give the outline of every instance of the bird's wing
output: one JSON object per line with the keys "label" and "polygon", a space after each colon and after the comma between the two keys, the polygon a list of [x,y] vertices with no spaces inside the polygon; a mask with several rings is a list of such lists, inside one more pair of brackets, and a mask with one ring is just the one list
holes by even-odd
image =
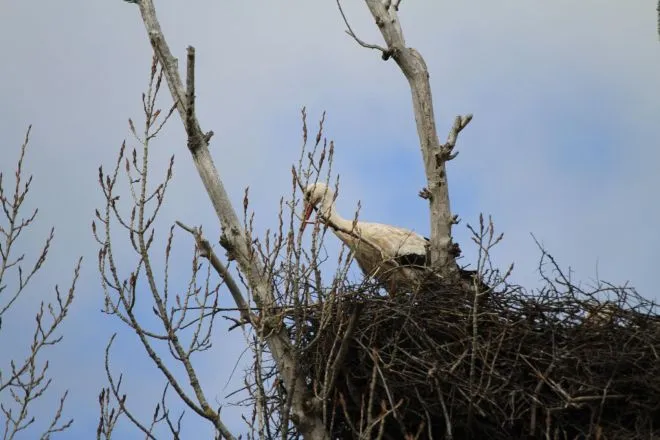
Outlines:
{"label": "bird's wing", "polygon": [[410,230],[389,225],[374,223],[364,223],[360,225],[360,232],[362,236],[382,250],[383,257],[388,258],[401,259],[401,264],[415,264],[424,265],[426,258],[426,239],[420,235]]}

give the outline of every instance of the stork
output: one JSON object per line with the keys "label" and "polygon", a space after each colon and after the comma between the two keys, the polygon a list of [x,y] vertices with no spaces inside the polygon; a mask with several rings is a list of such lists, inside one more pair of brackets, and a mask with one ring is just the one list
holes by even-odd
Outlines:
{"label": "stork", "polygon": [[304,222],[303,227],[307,224],[313,210],[317,209],[317,215],[321,221],[331,228],[335,235],[350,248],[359,266],[366,276],[372,276],[383,283],[389,284],[391,294],[394,286],[420,282],[426,273],[425,268],[427,260],[427,249],[428,239],[408,229],[385,224],[348,220],[338,214],[335,207],[335,192],[324,183],[315,183],[306,187],[304,192],[305,200]]}

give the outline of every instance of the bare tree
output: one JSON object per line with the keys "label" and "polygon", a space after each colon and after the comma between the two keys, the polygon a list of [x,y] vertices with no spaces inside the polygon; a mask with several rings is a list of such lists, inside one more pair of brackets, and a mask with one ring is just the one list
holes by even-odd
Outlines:
{"label": "bare tree", "polygon": [[[67,291],[63,292],[55,285],[55,300],[42,301],[35,317],[36,322],[31,342],[22,359],[9,359],[4,348],[0,370],[0,409],[4,420],[0,428],[3,439],[12,439],[27,432],[34,433],[34,429],[42,429],[40,439],[49,439],[52,434],[67,430],[74,419],[64,420],[64,406],[68,391],[61,396],[52,417],[44,428],[35,428],[36,419],[32,412],[33,402],[44,398],[52,381],[48,369],[47,351],[63,339],[56,331],[70,310],[82,260],[79,259],[74,269],[72,282]],[[54,229],[51,230],[42,247],[33,262],[28,262],[25,254],[20,253],[21,239],[26,237],[38,215],[38,208],[26,215],[24,211],[24,204],[31,187],[32,175],[25,180],[24,160],[29,141],[31,126],[26,133],[14,174],[15,181],[13,186],[5,186],[4,173],[0,171],[0,203],[3,213],[0,225],[0,331],[4,330],[2,319],[19,312],[18,305],[34,277],[44,266],[54,237]],[[6,332],[0,333],[0,338],[7,340],[14,337]]]}
{"label": "bare tree", "polygon": [[[581,351],[555,344],[575,337],[576,330],[584,341],[601,334],[600,325],[625,315],[631,331],[617,340],[622,346],[604,345],[598,347],[641,359],[635,366],[651,367],[657,339],[644,339],[635,328],[641,313],[620,312],[634,292],[605,285],[594,292],[579,291],[551,259],[561,279],[553,280],[539,267],[549,287],[535,296],[507,282],[513,266],[502,273],[493,267],[489,255],[502,238],[491,221],[480,217],[478,227],[469,227],[478,248],[477,275],[466,283],[455,261],[460,251],[450,234],[458,219],[451,211],[445,164],[456,156],[457,137],[473,118],[469,115],[456,117],[445,144],[438,140],[428,70],[420,53],[406,45],[398,18],[399,0],[364,0],[385,40],[385,46],[363,42],[352,30],[338,0],[337,4],[350,34],[361,46],[380,51],[384,60],[394,59],[409,83],[427,182],[419,196],[429,200],[431,233],[428,254],[435,284],[398,296],[387,296],[373,279],[350,281],[351,251],[342,247],[336,261],[330,261],[323,244],[329,226],[317,220],[310,240],[303,238],[300,211],[303,187],[319,181],[339,187],[332,171],[333,143],[326,140],[321,119],[317,133],[309,143],[306,113],[303,108],[303,150],[292,170],[290,197],[281,199],[277,228],[258,234],[246,189],[241,215],[232,205],[208,150],[213,131],[203,131],[195,113],[195,49],[187,48],[185,83],[158,21],[153,0],[135,0],[154,52],[148,89],[143,96],[144,124],[140,131],[130,119],[129,127],[138,148],[122,146],[112,171],[99,170],[99,182],[106,201],[92,227],[99,246],[99,268],[105,293],[106,312],[129,326],[163,376],[165,385],[149,421],[140,419],[111,364],[112,337],[105,352],[108,384],[99,394],[100,412],[97,438],[111,439],[120,418],[125,417],[149,439],[159,438],[160,426],[174,439],[182,436],[183,414],[173,414],[168,405],[172,395],[213,427],[216,438],[237,438],[224,421],[220,409],[213,406],[196,370],[197,355],[211,348],[210,336],[221,314],[243,332],[253,362],[237,395],[252,411],[244,416],[248,438],[314,439],[347,438],[457,438],[477,432],[506,436],[518,432],[554,434],[580,432],[598,436],[602,429],[601,413],[625,394],[608,395],[613,375],[589,372],[589,392],[585,395],[586,382],[577,383],[567,376],[573,361],[588,364]],[[226,254],[226,263],[211,239],[215,231],[187,225],[184,218],[171,225],[162,252],[157,252],[157,219],[173,177],[173,157],[160,182],[153,182],[149,149],[175,110],[179,114],[187,134],[187,146],[221,226],[218,242]],[[191,268],[186,289],[173,289],[169,276],[177,230],[187,233],[194,243]],[[561,421],[566,408],[589,411],[592,418],[585,432],[584,424]],[[612,309],[584,299],[607,291],[621,299]],[[164,80],[174,104],[163,113],[156,101]],[[218,297],[227,290],[236,306],[220,309]],[[134,253],[132,262],[121,252],[119,230]],[[651,314],[653,306],[643,302],[643,313]],[[122,193],[130,193],[129,205],[124,205]],[[156,322],[145,319],[145,312],[156,316]],[[547,417],[543,424],[537,418],[542,411]],[[652,419],[646,412],[640,426]],[[533,340],[536,345],[524,346],[523,340]]]}

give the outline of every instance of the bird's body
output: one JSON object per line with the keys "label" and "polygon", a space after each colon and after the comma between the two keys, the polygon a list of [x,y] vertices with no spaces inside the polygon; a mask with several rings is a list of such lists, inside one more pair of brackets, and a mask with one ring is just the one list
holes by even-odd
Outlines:
{"label": "bird's body", "polygon": [[394,226],[376,223],[360,222],[352,229],[342,230],[334,227],[333,222],[327,222],[333,231],[352,251],[355,259],[365,275],[374,277],[380,281],[399,284],[414,282],[419,279],[426,264],[426,239],[415,232]]}
{"label": "bird's body", "polygon": [[335,208],[334,193],[326,184],[317,183],[307,187],[305,191],[306,202],[305,221],[309,218],[312,208],[316,208],[321,221],[328,225],[338,238],[350,248],[359,266],[366,276],[373,277],[389,286],[409,287],[411,283],[419,283],[427,271],[425,269],[427,258],[427,239],[413,231],[408,229],[384,224],[348,220],[339,215]]}

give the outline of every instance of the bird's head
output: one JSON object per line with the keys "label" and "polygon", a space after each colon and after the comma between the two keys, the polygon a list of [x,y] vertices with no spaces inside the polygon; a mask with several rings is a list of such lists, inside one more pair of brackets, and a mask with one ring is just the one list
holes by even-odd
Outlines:
{"label": "bird's head", "polygon": [[333,190],[326,184],[318,182],[307,186],[304,191],[304,204],[303,225],[303,229],[308,222],[312,212],[316,208],[320,210],[319,216],[326,219],[330,216],[335,195]]}

